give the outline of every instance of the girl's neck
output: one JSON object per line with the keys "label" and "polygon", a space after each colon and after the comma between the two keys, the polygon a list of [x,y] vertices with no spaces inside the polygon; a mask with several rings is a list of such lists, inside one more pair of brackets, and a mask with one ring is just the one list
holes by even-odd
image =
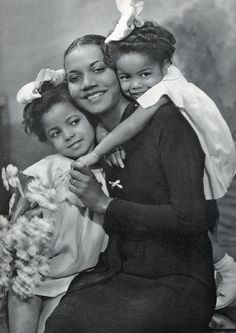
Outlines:
{"label": "girl's neck", "polygon": [[104,124],[106,128],[110,131],[117,126],[120,122],[124,112],[127,106],[130,103],[122,94],[116,106],[113,108],[109,110],[100,116],[100,118]]}

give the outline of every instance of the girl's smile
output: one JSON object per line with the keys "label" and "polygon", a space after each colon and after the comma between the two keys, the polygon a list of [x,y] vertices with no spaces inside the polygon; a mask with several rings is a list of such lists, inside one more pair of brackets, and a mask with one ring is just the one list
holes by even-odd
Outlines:
{"label": "girl's smile", "polygon": [[82,113],[71,104],[69,103],[58,103],[51,107],[49,111],[42,115],[42,124],[44,128],[45,133],[49,141],[53,146],[61,155],[75,159],[83,155],[89,153],[93,149],[94,141],[94,129],[84,114]]}
{"label": "girl's smile", "polygon": [[139,97],[149,89],[162,80],[164,73],[162,69],[158,63],[153,61],[147,56],[143,54],[131,52],[131,53],[121,55],[116,62],[117,73],[120,82],[121,88],[124,94],[133,98],[136,99]]}

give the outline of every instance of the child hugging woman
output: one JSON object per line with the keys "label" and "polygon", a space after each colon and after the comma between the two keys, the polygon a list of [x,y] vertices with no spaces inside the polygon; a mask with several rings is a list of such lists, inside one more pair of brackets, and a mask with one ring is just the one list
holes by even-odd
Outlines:
{"label": "child hugging woman", "polygon": [[[53,202],[57,208],[52,210],[39,207],[27,212],[25,216],[39,215],[45,218],[49,217],[53,222],[53,233],[50,244],[48,263],[49,271],[31,292],[33,296],[29,297],[21,294],[19,290],[14,287],[14,278],[10,284],[8,300],[9,324],[10,333],[30,333],[43,332],[46,319],[57,305],[64,294],[73,278],[80,272],[96,265],[99,255],[107,246],[108,237],[103,229],[103,214],[90,212],[68,188],[70,178],[69,173],[72,161],[89,152],[94,148],[94,129],[92,116],[78,109],[70,96],[67,86],[63,83],[55,87],[47,83],[43,85],[38,96],[25,106],[23,116],[23,123],[26,133],[36,135],[40,141],[50,143],[55,149],[57,153],[48,156],[27,168],[23,173],[29,178],[28,183],[24,190],[25,196],[21,197],[14,212],[12,225],[14,226],[18,219],[28,207],[27,196],[32,190],[32,179],[44,189],[53,189],[55,194]],[[106,192],[105,185],[101,171],[98,167],[94,167],[92,171]],[[13,275],[17,277],[17,268]],[[36,189],[36,200],[38,194]]]}
{"label": "child hugging woman", "polygon": [[[205,166],[203,179],[205,196],[208,201],[207,217],[209,230],[213,231],[217,216],[213,217],[217,209],[215,199],[222,197],[226,192],[232,181],[236,171],[236,158],[235,147],[230,130],[214,102],[202,91],[196,86],[186,80],[178,68],[171,64],[176,42],[173,34],[163,27],[151,21],[142,22],[139,26],[135,26],[135,20],[133,16],[133,30],[127,29],[127,26],[118,24],[112,33],[106,38],[104,47],[105,59],[116,71],[124,95],[136,101],[139,105],[133,113],[109,133],[103,128],[103,140],[87,155],[80,158],[79,162],[85,165],[92,165],[116,148],[134,137],[143,129],[160,107],[169,101],[173,102],[188,121],[194,130],[205,154]],[[219,247],[211,232],[209,233],[213,249],[214,270],[219,273],[220,280],[217,292],[217,300],[216,309],[224,308],[236,298],[236,262]],[[103,123],[99,123],[100,129]]]}

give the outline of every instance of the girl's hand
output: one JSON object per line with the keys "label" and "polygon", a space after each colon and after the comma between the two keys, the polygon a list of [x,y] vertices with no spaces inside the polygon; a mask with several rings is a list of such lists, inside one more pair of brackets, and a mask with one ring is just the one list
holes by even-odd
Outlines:
{"label": "girl's hand", "polygon": [[94,153],[92,152],[79,158],[77,161],[78,162],[82,165],[86,166],[90,166],[95,164],[99,161],[99,157]]}
{"label": "girl's hand", "polygon": [[124,150],[120,147],[113,152],[113,153],[106,157],[105,156],[105,160],[109,166],[115,165],[116,166],[122,168],[125,166],[123,160],[124,160],[126,155]]}
{"label": "girl's hand", "polygon": [[72,164],[72,169],[70,173],[71,177],[70,181],[69,190],[75,194],[82,201],[85,206],[89,208],[93,211],[100,213],[105,213],[106,210],[109,204],[112,199],[106,196],[102,189],[100,184],[94,175],[88,167],[83,165],[77,161]]}
{"label": "girl's hand", "polygon": [[48,68],[46,69],[41,69],[37,75],[35,82],[35,89],[38,90],[39,90],[45,81],[49,82],[56,86],[64,81],[66,76],[65,73],[64,69],[56,70],[52,70]]}

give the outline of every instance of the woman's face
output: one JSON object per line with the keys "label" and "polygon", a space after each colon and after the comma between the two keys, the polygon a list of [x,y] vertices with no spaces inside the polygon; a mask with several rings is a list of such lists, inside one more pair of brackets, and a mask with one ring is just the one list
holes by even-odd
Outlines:
{"label": "woman's face", "polygon": [[106,112],[112,110],[117,104],[121,96],[120,86],[116,75],[114,71],[106,66],[103,59],[103,53],[97,45],[93,45],[82,45],[77,47],[68,54],[65,59],[65,67],[68,79],[69,90],[72,97],[79,106],[91,113],[97,115],[101,115]]}
{"label": "woman's face", "polygon": [[58,152],[62,155],[70,158],[75,159],[88,153],[93,149],[94,143],[94,135],[95,137],[94,129],[84,114],[82,113],[76,108],[72,104],[64,102],[56,104],[51,107],[48,112],[44,113],[41,120],[46,135],[48,140]]}

